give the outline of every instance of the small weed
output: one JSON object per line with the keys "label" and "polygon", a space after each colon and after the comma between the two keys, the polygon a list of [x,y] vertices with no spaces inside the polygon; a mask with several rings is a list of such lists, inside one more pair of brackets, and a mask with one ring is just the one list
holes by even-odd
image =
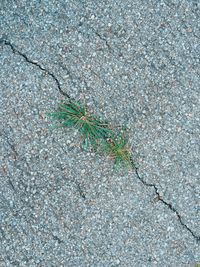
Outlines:
{"label": "small weed", "polygon": [[91,145],[94,150],[107,155],[115,161],[115,167],[117,168],[121,166],[125,167],[128,169],[133,169],[134,167],[132,158],[131,151],[128,144],[128,139],[126,135],[126,130],[123,126],[117,134],[108,122],[103,121],[98,117],[92,114],[88,111],[87,107],[77,102],[68,99],[59,104],[58,109],[56,112],[47,113],[47,115],[58,122],[55,126],[55,128],[66,127],[73,127],[79,130],[83,139],[83,143],[82,144],[84,148],[88,148]]}
{"label": "small weed", "polygon": [[131,151],[128,145],[128,138],[126,137],[124,132],[116,135],[113,135],[111,138],[107,139],[107,141],[104,146],[104,150],[107,155],[112,159],[114,159],[115,163],[115,165],[117,168],[121,166],[123,166],[127,168],[128,169],[132,169],[133,167],[132,156]]}
{"label": "small weed", "polygon": [[111,135],[112,131],[108,123],[103,121],[99,118],[97,116],[93,115],[88,111],[87,107],[82,105],[78,102],[70,100],[65,100],[58,106],[58,110],[55,112],[47,113],[53,120],[57,120],[59,123],[54,128],[65,127],[73,127],[79,130],[82,136],[83,140],[83,147],[87,149],[90,144],[93,148],[97,148],[98,144],[103,140],[107,139]]}

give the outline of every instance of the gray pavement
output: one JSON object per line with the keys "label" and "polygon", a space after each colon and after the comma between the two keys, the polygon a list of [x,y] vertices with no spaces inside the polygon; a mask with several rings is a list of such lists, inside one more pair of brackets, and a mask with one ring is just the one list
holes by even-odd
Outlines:
{"label": "gray pavement", "polygon": [[[153,266],[176,267],[193,266],[200,261],[200,105],[200,1],[161,0],[107,1],[18,1],[2,0],[1,5],[0,47],[1,51],[0,140],[0,267],[8,266],[81,267],[87,266],[96,267],[149,267]],[[130,140],[138,167],[138,172],[124,173],[123,170],[116,173],[110,160],[81,149],[79,134],[75,130],[61,129],[51,132],[49,120],[45,117],[45,113],[56,108],[57,104],[67,94],[85,103],[95,112],[117,124],[127,124],[130,129]]]}

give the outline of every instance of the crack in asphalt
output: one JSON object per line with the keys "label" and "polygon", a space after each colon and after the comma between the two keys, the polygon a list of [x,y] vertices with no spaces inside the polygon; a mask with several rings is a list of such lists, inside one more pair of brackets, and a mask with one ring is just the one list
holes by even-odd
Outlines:
{"label": "crack in asphalt", "polygon": [[[155,184],[146,182],[143,178],[139,175],[138,168],[134,166],[135,172],[137,177],[142,183],[144,185],[147,187],[151,187],[154,189],[156,196],[157,194],[158,201],[162,202],[169,209],[175,213],[179,222],[193,237],[197,242],[200,242],[200,236],[197,235],[184,223],[182,218],[178,211],[174,208],[172,204],[164,200],[161,196],[156,185]],[[5,45],[10,47],[13,53],[22,56],[25,60],[27,62],[38,67],[41,70],[47,73],[56,82],[59,92],[63,95],[70,99],[72,98],[65,92],[62,89],[59,81],[53,73],[46,69],[38,63],[31,60],[23,53],[16,49],[14,45],[12,45],[9,41],[5,40],[1,40],[0,43],[2,43]],[[102,38],[102,36],[96,32],[95,32],[101,40],[105,41],[108,48],[111,49],[105,38]],[[79,183],[78,186],[78,190],[83,198],[85,198],[85,194],[82,194],[83,191],[81,189]],[[11,148],[13,149],[12,145]]]}
{"label": "crack in asphalt", "polygon": [[[77,190],[82,198],[85,200],[86,199],[86,195],[81,186],[79,182],[75,179],[72,181],[70,182],[73,182],[76,186]],[[68,156],[67,152],[66,151],[59,142],[57,142],[53,137],[53,141],[61,148],[64,153]],[[65,175],[64,178],[65,180]],[[62,172],[62,169],[61,170]]]}
{"label": "crack in asphalt", "polygon": [[15,157],[19,156],[19,155],[16,149],[14,144],[10,142],[10,141],[7,135],[6,134],[2,135],[4,134],[0,134],[0,136],[4,136],[7,142],[7,143],[13,152],[15,156]]}
{"label": "crack in asphalt", "polygon": [[95,34],[103,41],[104,41],[107,47],[111,52],[112,50],[112,49],[105,37],[102,36],[99,32],[95,31]]}
{"label": "crack in asphalt", "polygon": [[171,203],[169,203],[166,201],[161,197],[157,187],[155,184],[146,182],[143,178],[139,175],[138,168],[135,168],[135,172],[137,177],[142,183],[144,185],[148,187],[152,187],[154,190],[157,196],[158,201],[162,202],[165,206],[166,206],[172,211],[175,213],[180,223],[187,231],[191,233],[191,235],[195,238],[197,242],[200,242],[200,236],[198,236],[184,223],[182,218],[178,211],[175,209]]}
{"label": "crack in asphalt", "polygon": [[2,43],[7,46],[9,46],[14,54],[17,54],[23,57],[25,60],[27,62],[38,67],[41,70],[46,73],[51,77],[52,77],[56,84],[60,93],[66,97],[70,99],[71,97],[67,93],[62,90],[60,83],[57,77],[51,72],[45,68],[37,62],[35,62],[29,59],[27,55],[23,53],[16,49],[14,45],[10,42],[6,40],[2,39],[4,40],[1,40],[1,44]]}

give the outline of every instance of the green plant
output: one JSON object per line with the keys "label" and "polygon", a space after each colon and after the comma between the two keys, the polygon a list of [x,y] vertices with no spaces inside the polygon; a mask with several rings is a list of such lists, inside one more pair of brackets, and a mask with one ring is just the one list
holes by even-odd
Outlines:
{"label": "green plant", "polygon": [[120,127],[120,132],[118,128],[117,134],[112,126],[107,122],[102,120],[98,117],[90,113],[87,107],[71,99],[67,99],[58,105],[57,111],[48,113],[46,114],[52,118],[52,119],[57,121],[57,124],[53,127],[57,128],[62,127],[72,127],[76,128],[80,132],[83,139],[83,143],[82,144],[84,148],[88,148],[90,144],[93,149],[97,150],[103,154],[108,156],[115,161],[115,167],[123,166],[129,169],[133,169],[134,166],[133,163],[131,151],[128,144],[128,138],[126,134],[127,129],[124,127]]}
{"label": "green plant", "polygon": [[121,133],[115,134],[113,134],[109,140],[108,138],[106,143],[104,143],[104,150],[107,155],[112,159],[115,161],[115,165],[117,168],[121,166],[127,167],[128,169],[132,169],[133,167],[132,154],[130,148],[128,144],[128,139],[124,132]]}
{"label": "green plant", "polygon": [[108,123],[103,121],[98,117],[94,115],[89,112],[87,107],[77,102],[68,99],[59,104],[58,109],[56,112],[47,113],[52,119],[58,121],[58,124],[54,128],[65,127],[73,127],[79,130],[82,136],[83,140],[83,147],[86,148],[90,145],[96,149],[99,143],[105,140],[111,135],[112,131]]}

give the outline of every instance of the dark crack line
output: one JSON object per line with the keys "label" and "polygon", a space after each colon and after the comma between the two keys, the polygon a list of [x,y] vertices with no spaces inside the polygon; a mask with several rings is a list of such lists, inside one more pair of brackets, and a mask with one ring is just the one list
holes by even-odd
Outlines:
{"label": "dark crack line", "polygon": [[85,200],[86,199],[86,195],[84,191],[82,189],[79,183],[75,180],[76,181],[74,181],[77,187],[77,189],[81,197]]}
{"label": "dark crack line", "polygon": [[169,203],[162,198],[159,193],[157,186],[154,184],[146,182],[139,174],[138,169],[139,168],[135,168],[135,172],[137,177],[142,183],[144,185],[148,187],[152,187],[154,190],[157,196],[158,200],[159,201],[161,202],[166,206],[172,211],[175,213],[180,223],[187,231],[191,233],[191,235],[195,238],[197,242],[200,242],[200,236],[198,236],[184,223],[182,218],[178,211],[173,207],[171,203]]}
{"label": "dark crack line", "polygon": [[10,142],[9,138],[5,132],[4,130],[3,133],[0,133],[0,137],[1,136],[6,139],[7,144],[8,144],[15,156],[16,157],[20,156],[19,155],[16,149],[14,144]]}
{"label": "dark crack line", "polygon": [[14,187],[13,183],[10,178],[8,178],[8,182],[13,191],[16,192],[15,185]]}
{"label": "dark crack line", "polygon": [[105,37],[104,37],[96,31],[95,30],[95,34],[103,41],[104,41],[107,47],[111,52],[112,50],[112,49]]}
{"label": "dark crack line", "polygon": [[[2,43],[7,46],[9,46],[14,54],[17,54],[23,57],[25,60],[27,62],[38,67],[38,68],[46,73],[53,78],[53,79],[56,83],[60,93],[65,96],[69,99],[72,99],[68,94],[61,89],[60,83],[58,79],[57,79],[55,75],[48,70],[47,70],[38,63],[31,60],[23,53],[16,49],[9,41],[5,40],[0,40],[0,43]],[[77,187],[77,189],[81,197],[84,199],[86,198],[85,194],[81,188],[80,184],[77,182],[75,182]],[[17,157],[19,155],[15,149],[14,145],[11,144],[8,139],[5,135],[7,142]],[[19,169],[22,171],[24,171],[20,169],[21,168],[17,168]]]}
{"label": "dark crack line", "polygon": [[57,241],[58,241],[59,245],[60,244],[65,242],[62,240],[57,236],[53,234],[52,235],[53,239]]}
{"label": "dark crack line", "polygon": [[60,93],[64,96],[70,99],[71,97],[67,93],[62,90],[60,83],[58,79],[53,73],[46,69],[38,63],[31,60],[26,56],[28,55],[26,55],[15,48],[14,45],[12,45],[9,41],[5,40],[1,40],[1,41],[4,45],[9,46],[14,54],[17,54],[24,58],[25,61],[31,64],[36,66],[41,70],[49,75],[55,82],[57,86]]}
{"label": "dark crack line", "polygon": [[[191,235],[195,238],[197,242],[200,242],[200,236],[197,236],[183,221],[181,216],[177,210],[173,207],[171,203],[169,203],[162,199],[162,198],[159,193],[158,189],[156,185],[151,183],[147,183],[143,178],[142,179],[138,172],[138,168],[135,168],[135,172],[137,177],[145,186],[154,188],[154,190],[157,196],[159,201],[160,201],[172,211],[175,213],[180,223],[187,231],[191,233]],[[56,76],[53,73],[46,69],[38,63],[31,60],[23,53],[16,49],[9,41],[5,40],[1,40],[1,41],[4,45],[9,46],[14,54],[17,54],[23,57],[25,61],[31,64],[36,66],[41,70],[48,74],[51,78],[52,77],[56,84],[60,93],[70,99],[72,98],[67,93],[62,90],[60,83]],[[95,34],[102,40],[103,40],[110,51],[112,50],[106,39],[107,38],[102,37],[99,33],[95,31]],[[85,195],[81,189],[79,184],[77,184],[78,190],[81,196],[85,199]],[[8,141],[8,143],[15,154],[16,154],[16,152],[13,146]]]}

